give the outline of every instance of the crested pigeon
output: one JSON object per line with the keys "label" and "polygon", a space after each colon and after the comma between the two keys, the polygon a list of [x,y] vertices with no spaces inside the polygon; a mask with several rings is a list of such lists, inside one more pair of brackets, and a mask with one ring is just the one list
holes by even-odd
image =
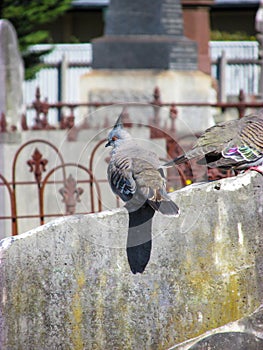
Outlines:
{"label": "crested pigeon", "polygon": [[249,115],[239,119],[220,123],[206,130],[198,139],[194,147],[184,154],[163,165],[164,167],[168,167],[174,164],[179,164],[192,159],[198,159],[197,164],[207,164],[208,167],[213,168],[232,168],[235,170],[239,170],[250,169],[255,170],[263,174],[263,109],[259,113]]}
{"label": "crested pigeon", "polygon": [[113,192],[126,202],[125,206],[129,214],[129,223],[127,243],[127,253],[129,265],[131,270],[134,274],[143,272],[150,258],[152,244],[151,240],[152,220],[155,211],[158,211],[165,215],[174,216],[179,215],[179,208],[170,198],[167,193],[165,187],[165,180],[163,170],[159,168],[159,160],[156,154],[139,146],[127,131],[123,127],[121,119],[122,113],[117,120],[113,128],[108,135],[108,141],[105,147],[112,145],[111,156],[107,171],[109,183]]}

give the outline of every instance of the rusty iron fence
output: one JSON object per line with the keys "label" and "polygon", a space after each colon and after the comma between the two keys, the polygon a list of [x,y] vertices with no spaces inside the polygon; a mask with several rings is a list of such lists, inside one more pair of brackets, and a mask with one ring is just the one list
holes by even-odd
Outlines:
{"label": "rusty iron fence", "polygon": [[[94,161],[96,154],[100,147],[104,147],[106,140],[105,138],[97,142],[91,151],[88,167],[78,162],[66,162],[60,150],[51,142],[44,139],[35,139],[27,141],[20,146],[15,153],[14,157],[10,163],[11,171],[11,179],[6,178],[3,174],[0,173],[0,189],[6,189],[8,196],[7,202],[10,204],[10,215],[0,215],[0,220],[11,222],[11,229],[12,235],[20,234],[19,225],[20,220],[38,219],[38,225],[43,225],[47,219],[74,214],[85,214],[97,212],[102,210],[103,195],[101,189],[101,185],[107,182],[105,170],[103,177],[99,173],[96,177],[96,170],[94,166]],[[21,193],[27,196],[28,206],[33,199],[37,199],[37,204],[33,206],[34,212],[21,213],[18,207],[21,200]],[[45,209],[58,195],[59,201],[64,203],[58,210],[51,212]],[[88,203],[84,203],[84,207],[90,210],[80,211],[76,207],[82,200],[82,196],[85,191]],[[47,187],[53,185],[59,185],[55,189],[56,193],[53,192],[53,198],[46,197]],[[183,170],[179,170],[179,176],[182,186],[185,186],[187,182],[187,177]],[[22,167],[27,168],[27,174],[26,179],[20,179],[18,174],[22,172]],[[84,176],[80,177],[72,175],[74,167],[83,172]],[[56,156],[56,161],[53,165],[50,159],[55,157],[48,152],[48,148],[52,149]],[[20,160],[21,155],[26,149],[27,158],[23,157],[22,162]],[[120,201],[117,196],[115,206],[119,207]],[[60,175],[55,178],[54,174],[60,171]],[[170,181],[174,181],[174,178],[170,177]],[[106,164],[108,159],[104,159]]]}
{"label": "rusty iron fence", "polygon": [[[48,103],[47,99],[41,100],[41,95],[40,90],[37,86],[36,90],[35,99],[31,105],[27,106],[27,110],[32,109],[35,111],[34,125],[30,127],[28,125],[26,115],[21,115],[21,126],[23,130],[30,130],[28,129],[36,130],[65,129],[71,129],[74,127],[75,115],[75,111],[77,108],[84,107],[97,109],[97,108],[119,104],[119,102],[96,102],[68,103],[64,102]],[[157,124],[159,120],[159,112],[161,107],[169,107],[175,120],[178,114],[177,107],[207,107],[218,108],[223,111],[229,108],[235,108],[238,112],[239,118],[243,117],[247,108],[253,108],[258,109],[263,107],[263,100],[255,101],[257,100],[247,100],[246,96],[243,90],[241,88],[237,97],[237,101],[233,102],[186,102],[162,102],[160,89],[156,86],[152,94],[153,98],[149,103],[153,108],[153,122],[159,127]],[[68,115],[61,113],[61,117],[59,121],[59,125],[51,125],[48,120],[48,114],[50,110],[55,109],[62,110],[64,107],[70,111]],[[88,128],[90,125],[84,123],[80,128]],[[5,125],[5,121],[3,121],[4,116],[2,114],[1,124]],[[140,105],[140,103],[133,103],[133,105]]]}
{"label": "rusty iron fence", "polygon": [[[20,234],[18,222],[22,219],[37,219],[39,225],[45,224],[47,218],[75,214],[83,214],[97,212],[102,210],[102,197],[101,188],[102,184],[107,182],[106,175],[102,178],[96,175],[94,167],[94,159],[99,149],[105,144],[105,139],[100,139],[90,152],[89,162],[88,166],[75,162],[67,162],[58,148],[50,141],[36,138],[21,145],[15,153],[14,158],[10,161],[11,173],[11,179],[0,173],[0,189],[4,189],[8,192],[10,215],[0,215],[0,220],[11,221],[12,235]],[[178,156],[182,151],[176,132],[176,120],[178,116],[178,107],[214,107],[224,110],[228,108],[235,108],[240,118],[244,116],[247,108],[259,109],[263,107],[263,102],[247,102],[244,93],[240,92],[238,102],[234,103],[165,103],[161,102],[160,90],[156,87],[153,94],[152,107],[152,117],[148,125],[151,139],[156,139],[160,138],[165,140],[167,156],[163,161]],[[90,106],[96,108],[107,105],[111,105],[115,103],[84,103],[80,104],[64,103],[49,104],[45,101],[41,101],[40,92],[37,88],[36,98],[31,107],[35,110],[35,122],[30,130],[40,130],[67,129],[68,141],[76,140],[79,129],[90,128],[86,123],[76,127],[74,123],[75,118],[74,111],[79,105]],[[193,172],[192,164],[187,163],[175,169],[169,169],[167,173],[167,183],[168,189],[176,189],[196,181],[196,176]],[[19,191],[21,187],[34,189],[33,196],[37,199],[36,212],[22,213],[18,210],[20,198]],[[48,117],[49,108],[60,108],[69,107],[70,115],[62,117],[59,127],[49,124]],[[51,197],[47,195],[47,188],[56,185],[56,191],[53,195],[58,196],[63,203],[63,208],[58,211],[48,212],[47,207]],[[214,180],[233,175],[230,171],[224,172],[219,169],[212,169],[208,171],[208,180]],[[15,133],[17,129],[13,126],[8,126],[3,113],[0,117],[0,133]],[[169,107],[169,126],[160,126],[160,111],[161,107]],[[22,166],[27,167],[32,176],[30,182],[28,178],[20,180],[18,175]],[[54,165],[42,150],[44,146],[53,150],[57,160]],[[124,124],[127,128],[132,126],[131,118],[127,112],[123,111]],[[23,151],[30,147],[30,157],[19,164],[19,160]],[[82,200],[83,193],[87,194],[85,210],[80,210],[76,207]],[[27,125],[25,114],[21,120],[21,128],[25,131],[30,129]],[[83,177],[77,178],[71,174],[74,167],[83,173]],[[120,205],[116,197],[116,206]],[[58,172],[61,176],[55,176]]]}
{"label": "rusty iron fence", "polygon": [[[70,103],[63,102],[53,103],[48,103],[46,99],[41,100],[40,88],[36,88],[35,100],[26,108],[35,110],[34,125],[28,126],[26,114],[21,115],[21,120],[20,122],[22,131],[31,130],[43,130],[68,129],[68,140],[75,141],[80,130],[92,128],[91,127],[87,118],[79,125],[75,125],[75,109],[82,107],[92,108],[95,110],[101,107],[120,105],[120,102],[104,102]],[[245,115],[248,108],[257,110],[263,107],[263,100],[256,101],[252,100],[248,101],[242,89],[240,91],[236,102],[215,102],[211,103],[207,102],[162,102],[161,97],[160,90],[157,86],[153,92],[153,100],[147,104],[153,107],[153,114],[149,126],[151,130],[151,138],[164,138],[168,139],[167,144],[169,144],[169,137],[172,135],[173,142],[176,138],[176,120],[178,116],[178,107],[194,107],[199,108],[204,107],[215,108],[219,109],[223,112],[228,109],[236,109],[238,113],[238,117],[241,118]],[[50,110],[55,109],[61,110],[65,108],[70,112],[66,115],[61,112],[61,118],[58,124],[54,125],[49,122],[48,114]],[[164,127],[160,125],[160,110],[163,106],[169,108],[170,127],[160,132]],[[6,119],[5,114],[1,112],[0,119],[0,132],[16,132],[18,126],[12,125],[8,126]],[[172,141],[172,147],[168,149],[168,156],[174,157],[174,146]],[[102,127],[109,127],[109,123],[106,118]],[[126,112],[127,125],[131,124],[131,120]],[[132,103],[133,106],[138,105],[145,105],[145,103]]]}
{"label": "rusty iron fence", "polygon": [[[37,218],[39,221],[39,225],[43,225],[47,217],[56,217],[73,214],[77,213],[76,208],[77,203],[81,201],[81,196],[84,191],[89,191],[90,199],[90,212],[101,211],[102,209],[101,196],[99,182],[91,171],[95,152],[95,149],[91,158],[89,168],[79,163],[65,162],[61,153],[55,145],[46,140],[34,139],[25,143],[18,148],[11,163],[11,180],[7,179],[3,174],[0,174],[0,187],[5,187],[8,193],[10,208],[10,215],[0,216],[0,220],[11,220],[12,226],[12,235],[18,234],[18,221],[21,219],[30,219]],[[37,197],[38,206],[35,213],[27,214],[20,214],[17,209],[19,198],[18,193],[22,186],[28,188],[34,186],[33,194]],[[61,197],[61,200],[64,204],[64,211],[49,213],[45,213],[45,192],[50,184],[57,184],[62,187],[58,191]],[[19,158],[22,152],[31,145],[35,145],[34,150],[29,159],[23,164],[33,175],[32,180],[18,180],[18,174],[21,169],[21,163],[18,170]],[[57,164],[49,168],[50,161],[41,152],[41,146],[45,145],[53,150],[57,157]],[[75,179],[72,174],[68,172],[68,168],[77,168],[85,174],[84,179]],[[57,171],[61,171],[62,176],[56,178],[50,179]],[[95,198],[94,187],[96,190],[97,195]],[[32,199],[28,198],[29,203]]]}

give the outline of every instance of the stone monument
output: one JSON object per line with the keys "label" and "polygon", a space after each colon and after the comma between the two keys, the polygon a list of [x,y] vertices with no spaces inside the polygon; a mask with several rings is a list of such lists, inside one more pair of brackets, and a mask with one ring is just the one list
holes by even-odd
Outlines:
{"label": "stone monument", "polygon": [[111,0],[106,20],[105,36],[94,40],[93,43],[93,68],[98,69],[102,68],[111,69],[162,69],[187,70],[197,70],[197,47],[196,43],[183,36],[183,21],[180,0],[157,0],[153,1],[145,0],[136,1],[124,0]]}
{"label": "stone monument", "polygon": [[[106,16],[105,35],[93,40],[93,57],[92,70],[81,77],[80,87],[81,94],[80,98],[82,102],[112,102],[128,104],[136,103],[145,104],[141,108],[129,106],[128,111],[134,122],[148,124],[153,115],[151,104],[153,100],[153,92],[155,87],[159,87],[162,101],[167,103],[178,102],[214,102],[211,97],[215,98],[211,77],[198,70],[197,43],[184,36],[182,13],[180,0],[157,0],[153,1],[145,0],[111,0]],[[214,124],[210,108],[189,108],[179,107],[177,122],[177,132],[182,135],[198,133]],[[119,113],[120,109],[110,112],[108,107],[107,114],[112,124],[116,118],[116,113]],[[161,117],[161,125],[165,125],[168,112],[163,110]]]}
{"label": "stone monument", "polygon": [[19,120],[19,117],[22,112],[23,98],[22,91],[22,87],[24,75],[23,63],[21,57],[18,46],[16,33],[14,28],[10,22],[6,20],[0,20],[0,79],[1,83],[0,94],[0,112],[5,114],[9,125],[16,125]]}
{"label": "stone monument", "polygon": [[[22,103],[23,65],[21,57],[19,52],[16,33],[14,28],[10,22],[6,20],[0,20],[0,118],[5,114],[4,122],[5,130],[7,121],[7,131],[9,131],[11,126],[16,126],[19,121],[19,117],[22,112]],[[10,166],[10,158],[7,157],[7,152],[6,143],[13,143],[19,139],[18,133],[14,133],[0,132],[0,173],[5,174],[6,168]],[[0,194],[0,205],[2,216],[6,212],[8,212],[6,206],[7,191],[1,185]],[[1,238],[5,228],[4,220],[1,220],[0,225],[0,236]],[[0,128],[3,132],[3,124]]]}

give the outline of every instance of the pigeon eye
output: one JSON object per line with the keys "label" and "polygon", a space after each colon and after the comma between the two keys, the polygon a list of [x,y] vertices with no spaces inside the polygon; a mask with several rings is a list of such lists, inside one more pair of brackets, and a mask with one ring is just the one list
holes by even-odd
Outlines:
{"label": "pigeon eye", "polygon": [[119,138],[117,136],[113,136],[112,139],[112,141],[115,141]]}

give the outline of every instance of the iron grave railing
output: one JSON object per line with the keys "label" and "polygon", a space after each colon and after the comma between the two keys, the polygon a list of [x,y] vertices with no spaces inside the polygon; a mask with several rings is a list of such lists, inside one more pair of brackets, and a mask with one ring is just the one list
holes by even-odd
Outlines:
{"label": "iron grave railing", "polygon": [[[37,220],[36,225],[43,225],[49,218],[75,214],[83,214],[102,211],[105,192],[100,189],[107,182],[106,175],[107,159],[103,159],[104,167],[103,172],[97,173],[93,162],[98,152],[104,145],[105,141],[103,137],[94,144],[89,154],[89,161],[86,165],[79,162],[67,161],[66,157],[51,140],[41,139],[37,137],[21,144],[10,161],[11,176],[0,174],[0,192],[5,191],[5,208],[9,207],[9,215],[7,210],[0,214],[0,221],[11,221],[11,233],[15,235],[21,232],[19,228],[19,220]],[[177,135],[176,122],[179,107],[192,108],[216,108],[220,110],[236,109],[240,118],[246,114],[248,109],[256,110],[263,107],[263,102],[247,102],[244,94],[241,90],[237,103],[201,103],[196,102],[190,103],[164,103],[161,99],[160,90],[156,86],[150,106],[152,110],[152,117],[147,125],[150,131],[150,139],[163,139],[165,143],[167,156],[160,160],[163,161],[176,157],[183,152],[181,145],[182,139]],[[35,112],[35,119],[34,124],[30,129],[27,124],[25,114],[21,120],[22,131],[33,130],[45,130],[66,129],[67,141],[73,142],[78,139],[78,131],[90,128],[88,122],[76,127],[74,112],[80,105],[75,103],[56,103],[50,104],[46,101],[42,101],[39,89],[37,89],[36,98],[31,107]],[[167,184],[168,190],[173,190],[194,182],[203,175],[193,170],[193,164],[187,163],[177,168],[167,170]],[[61,123],[57,126],[49,124],[48,115],[50,108],[62,108],[69,107],[70,115],[61,117]],[[205,175],[207,180],[214,180],[233,175],[230,171],[224,172],[219,169],[207,170]],[[15,127],[8,126],[3,113],[0,118],[0,134],[13,134],[17,132]],[[132,118],[124,109],[123,116],[125,127],[133,127]],[[161,126],[160,116],[161,110],[165,107],[168,113],[166,120],[170,122]],[[97,109],[101,106],[116,104],[112,103],[86,103],[80,104]],[[27,168],[27,175],[23,178],[19,178],[23,168]],[[119,207],[119,200],[115,197],[115,206]],[[188,147],[192,146],[193,138],[188,142]],[[53,202],[60,203],[54,207]],[[28,205],[29,211],[24,210]],[[107,120],[103,126],[107,126]]]}

